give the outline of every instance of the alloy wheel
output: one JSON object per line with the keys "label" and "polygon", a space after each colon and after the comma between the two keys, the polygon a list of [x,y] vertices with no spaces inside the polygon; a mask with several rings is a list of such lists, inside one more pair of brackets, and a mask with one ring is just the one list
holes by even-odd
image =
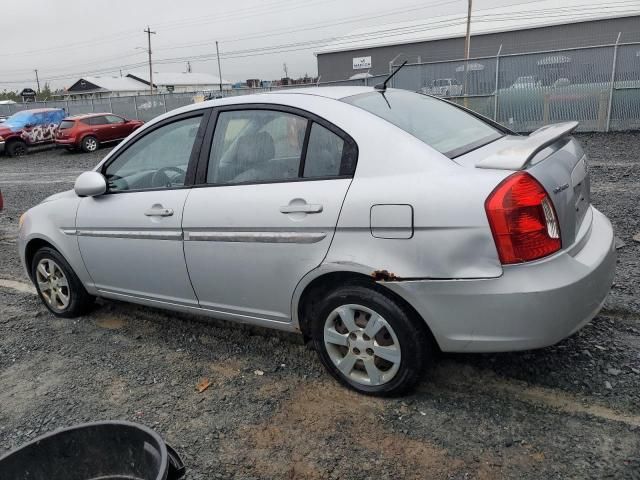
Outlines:
{"label": "alloy wheel", "polygon": [[338,307],[329,314],[324,327],[324,342],[326,350],[331,360],[339,371],[349,379],[362,385],[377,386],[389,382],[398,372],[401,360],[401,353],[399,341],[392,327],[381,315],[366,307],[354,304],[349,304]]}
{"label": "alloy wheel", "polygon": [[68,280],[61,268],[55,261],[49,258],[44,258],[38,262],[36,269],[36,279],[41,295],[50,307],[57,311],[63,311],[69,306],[71,298],[71,293]]}
{"label": "alloy wheel", "polygon": [[85,146],[88,151],[92,152],[96,150],[98,145],[96,140],[92,138],[89,138],[85,140]]}

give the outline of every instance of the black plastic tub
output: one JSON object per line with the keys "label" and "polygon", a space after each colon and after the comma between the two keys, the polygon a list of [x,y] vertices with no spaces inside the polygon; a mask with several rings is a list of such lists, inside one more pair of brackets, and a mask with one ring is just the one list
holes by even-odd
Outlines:
{"label": "black plastic tub", "polygon": [[0,479],[5,480],[176,480],[184,475],[184,466],[176,452],[171,449],[156,432],[144,426],[134,423],[117,421],[107,421],[84,424],[55,431],[44,435],[28,443],[0,458]]}

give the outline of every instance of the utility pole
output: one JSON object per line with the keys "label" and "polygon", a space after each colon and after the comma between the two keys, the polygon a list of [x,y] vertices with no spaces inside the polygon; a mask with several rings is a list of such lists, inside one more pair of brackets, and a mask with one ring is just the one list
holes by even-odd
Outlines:
{"label": "utility pole", "polygon": [[223,89],[222,86],[222,79],[221,68],[221,64],[218,41],[216,41],[216,53],[218,66],[219,74],[219,87],[221,94]]}
{"label": "utility pole", "polygon": [[40,86],[38,74],[38,69],[34,69],[35,73],[37,85],[37,93],[40,94]]}
{"label": "utility pole", "polygon": [[149,71],[149,75],[150,93],[153,94],[153,75],[152,60],[151,39],[151,35],[157,33],[150,30],[150,26],[146,26],[148,27],[144,31],[148,36],[148,53]]}
{"label": "utility pole", "polygon": [[465,60],[464,79],[464,85],[465,107],[468,107],[468,91],[467,93],[468,85],[468,62],[470,55],[470,40],[471,42],[470,33],[471,26],[472,4],[472,0],[468,0],[468,6],[467,19],[466,30],[465,43],[464,50],[465,48],[464,56]]}

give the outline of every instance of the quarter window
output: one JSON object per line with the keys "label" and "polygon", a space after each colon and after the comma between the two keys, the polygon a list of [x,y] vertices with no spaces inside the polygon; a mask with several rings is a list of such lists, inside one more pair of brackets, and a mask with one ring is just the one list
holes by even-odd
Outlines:
{"label": "quarter window", "polygon": [[207,174],[207,183],[220,184],[287,180],[298,177],[308,119],[289,113],[265,110],[222,111],[218,118],[211,150]]}
{"label": "quarter window", "polygon": [[168,124],[158,128],[134,142],[111,163],[107,166],[104,172],[107,179],[110,191],[121,191],[157,188],[173,188],[183,186],[185,181],[186,173],[190,158],[202,117],[197,116]]}
{"label": "quarter window", "polygon": [[313,123],[309,138],[307,152],[305,160],[303,176],[307,178],[335,176],[339,175],[343,155],[344,145],[344,140],[340,137],[317,123]]}

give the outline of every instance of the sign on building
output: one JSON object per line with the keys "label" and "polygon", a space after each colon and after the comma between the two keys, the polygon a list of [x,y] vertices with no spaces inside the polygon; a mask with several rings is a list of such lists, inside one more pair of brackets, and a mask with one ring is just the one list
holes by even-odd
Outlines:
{"label": "sign on building", "polygon": [[354,57],[353,60],[353,68],[354,70],[363,69],[370,69],[372,66],[372,58],[371,56],[368,56],[364,57]]}

